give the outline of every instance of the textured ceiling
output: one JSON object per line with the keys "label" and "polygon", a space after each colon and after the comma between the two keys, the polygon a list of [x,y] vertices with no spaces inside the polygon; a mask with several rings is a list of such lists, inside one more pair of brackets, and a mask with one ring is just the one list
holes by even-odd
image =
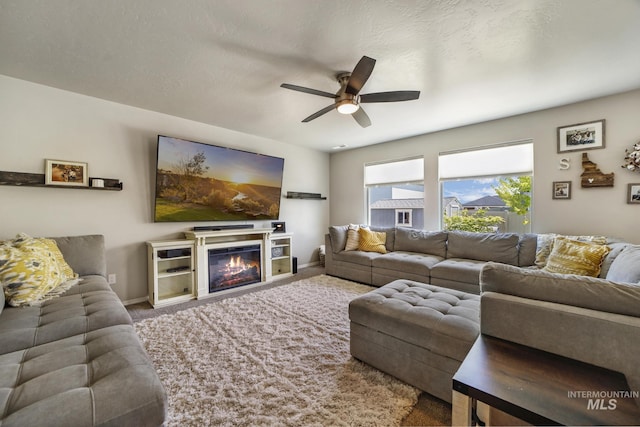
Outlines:
{"label": "textured ceiling", "polygon": [[[343,144],[356,147],[532,111],[640,88],[640,0],[303,0],[118,0],[96,1],[68,0],[1,0],[0,5],[0,74],[285,142],[322,150]],[[350,71],[364,54],[377,60],[376,68],[361,93],[398,90],[421,90],[420,100],[399,103],[367,104],[365,108],[374,125],[363,129],[351,118],[332,111],[310,123],[301,123],[302,119],[332,102],[325,98],[279,88],[285,82],[331,92],[337,91],[336,72]]]}

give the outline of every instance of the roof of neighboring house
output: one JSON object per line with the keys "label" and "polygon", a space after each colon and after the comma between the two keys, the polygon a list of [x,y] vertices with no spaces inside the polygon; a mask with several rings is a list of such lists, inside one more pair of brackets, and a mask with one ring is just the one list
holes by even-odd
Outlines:
{"label": "roof of neighboring house", "polygon": [[464,207],[506,207],[505,203],[500,197],[496,196],[485,196],[480,198],[463,204]]}
{"label": "roof of neighboring house", "polygon": [[373,209],[424,209],[424,201],[423,197],[418,199],[387,199],[379,200],[371,204],[370,208]]}
{"label": "roof of neighboring house", "polygon": [[456,203],[454,204],[463,205],[457,197],[444,197],[443,200],[443,205],[446,206]]}

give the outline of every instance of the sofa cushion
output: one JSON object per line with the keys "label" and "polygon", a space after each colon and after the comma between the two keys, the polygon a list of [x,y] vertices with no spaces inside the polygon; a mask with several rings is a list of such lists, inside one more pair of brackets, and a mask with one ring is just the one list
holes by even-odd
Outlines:
{"label": "sofa cushion", "polygon": [[495,263],[487,263],[482,270],[480,278],[482,292],[495,292],[535,300],[562,304],[611,313],[640,317],[640,286],[618,283],[603,279],[585,276],[571,275],[560,275],[536,269],[526,269]]}
{"label": "sofa cushion", "polygon": [[333,260],[361,265],[368,267],[372,267],[372,260],[378,257],[382,256],[382,254],[375,252],[353,251],[342,251],[333,255]]}
{"label": "sofa cushion", "polygon": [[126,309],[102,276],[85,276],[83,281],[76,285],[60,297],[43,303],[37,307],[8,307],[1,312],[0,323],[0,354],[26,349],[30,347],[85,333],[109,326],[123,324],[131,324],[131,319]]}
{"label": "sofa cushion", "polygon": [[106,260],[104,235],[84,235],[82,236],[76,236],[54,237],[51,239],[55,240],[66,261],[79,276],[94,275],[107,276]]}
{"label": "sofa cushion", "polygon": [[537,251],[537,234],[531,233],[520,234],[519,242],[518,261],[518,266],[532,266],[535,264],[535,260]]}
{"label": "sofa cushion", "polygon": [[386,232],[380,232],[372,231],[366,228],[362,227],[358,229],[359,240],[358,247],[359,250],[367,252],[377,252],[383,254],[387,253],[385,244],[386,240]]}
{"label": "sofa cushion", "polygon": [[437,256],[413,252],[397,251],[387,253],[383,256],[377,257],[372,260],[372,267],[390,270],[399,272],[399,277],[403,273],[408,273],[423,276],[425,281],[428,281],[431,269],[444,258]]}
{"label": "sofa cushion", "polygon": [[340,226],[329,226],[329,236],[331,241],[331,245],[333,253],[337,253],[342,251],[345,249],[347,236],[348,225],[344,225]]}
{"label": "sofa cushion", "polygon": [[610,250],[608,246],[599,244],[592,242],[584,242],[561,237],[557,237],[554,242],[553,247],[543,270],[554,273],[569,274],[597,277],[600,272],[602,262],[604,258]]}
{"label": "sofa cushion", "polygon": [[448,233],[443,231],[436,231],[430,232],[422,230],[401,227],[396,230],[395,245],[393,250],[397,251],[414,252],[428,254],[438,256],[444,258],[446,255],[446,245]]}
{"label": "sofa cushion", "polygon": [[131,325],[116,325],[74,336],[0,356],[0,411],[3,425],[29,426],[42,425],[88,426],[97,425],[129,425],[133,426],[162,425],[166,409],[166,398],[164,390]]}
{"label": "sofa cushion", "polygon": [[518,234],[512,233],[478,233],[455,231],[448,232],[447,258],[460,258],[484,261],[493,261],[513,265],[518,265],[518,245],[520,238]]}
{"label": "sofa cushion", "polygon": [[451,281],[473,284],[479,284],[480,273],[486,262],[472,259],[450,258],[438,263],[431,269],[431,276],[435,278],[444,279]]}
{"label": "sofa cushion", "polygon": [[640,284],[640,246],[636,245],[628,245],[614,260],[611,265],[606,276],[606,279],[611,281],[636,284]]}

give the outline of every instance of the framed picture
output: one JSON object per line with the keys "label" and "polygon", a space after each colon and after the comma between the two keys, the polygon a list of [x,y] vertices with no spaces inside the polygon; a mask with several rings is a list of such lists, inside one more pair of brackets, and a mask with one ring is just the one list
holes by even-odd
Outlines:
{"label": "framed picture", "polygon": [[605,148],[605,119],[596,121],[576,124],[557,128],[558,132],[557,152],[560,153],[574,151],[580,151],[594,149]]}
{"label": "framed picture", "polygon": [[571,181],[554,181],[553,184],[553,194],[552,199],[571,199]]}
{"label": "framed picture", "polygon": [[88,164],[83,162],[77,162],[47,159],[45,162],[45,185],[51,185],[74,186],[88,186],[89,181],[88,176]]}
{"label": "framed picture", "polygon": [[630,183],[632,184],[628,184],[627,201],[628,204],[640,204],[640,183]]}

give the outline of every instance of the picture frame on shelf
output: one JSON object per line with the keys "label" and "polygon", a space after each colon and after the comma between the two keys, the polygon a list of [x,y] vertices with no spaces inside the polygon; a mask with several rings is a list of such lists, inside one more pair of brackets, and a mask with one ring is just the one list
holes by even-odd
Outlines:
{"label": "picture frame on shelf", "polygon": [[89,183],[88,168],[88,164],[84,162],[67,161],[61,160],[45,159],[45,185],[70,186],[88,187]]}
{"label": "picture frame on shelf", "polygon": [[605,148],[605,119],[595,121],[575,124],[557,128],[557,152],[560,153]]}
{"label": "picture frame on shelf", "polygon": [[571,181],[553,181],[553,188],[552,199],[571,199]]}
{"label": "picture frame on shelf", "polygon": [[630,183],[629,185],[628,183],[627,199],[627,203],[630,204],[640,204],[640,183]]}

